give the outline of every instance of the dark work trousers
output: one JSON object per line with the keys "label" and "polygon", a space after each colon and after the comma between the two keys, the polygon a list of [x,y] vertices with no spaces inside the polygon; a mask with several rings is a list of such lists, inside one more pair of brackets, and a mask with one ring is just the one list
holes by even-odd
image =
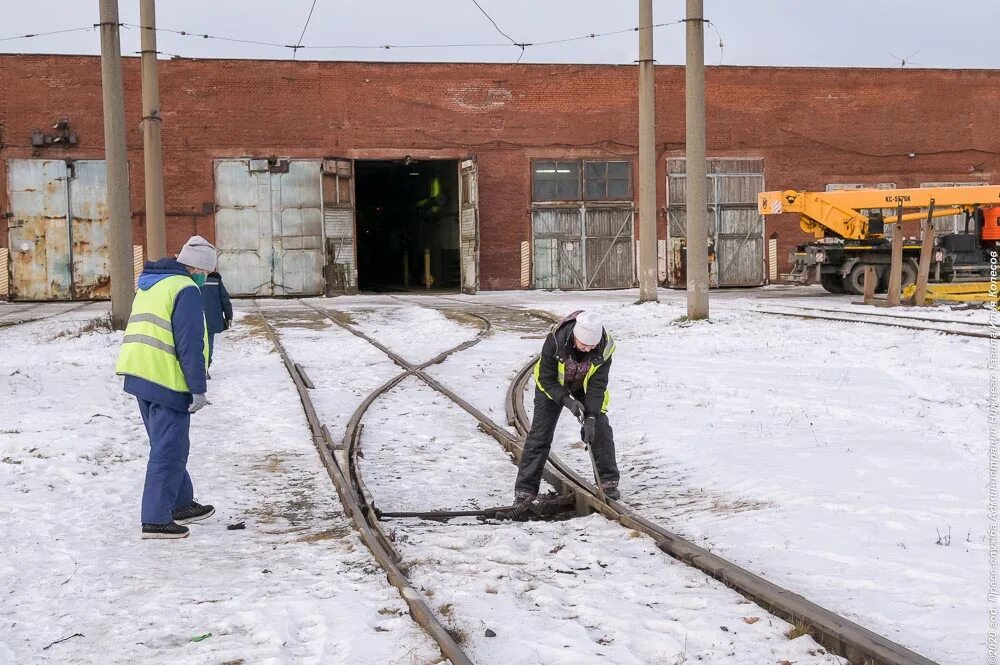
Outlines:
{"label": "dark work trousers", "polygon": [[193,500],[193,485],[186,468],[190,445],[189,433],[190,414],[137,398],[141,414],[150,442],[150,450],[142,499],[141,518],[143,524],[166,524],[173,521],[172,511],[189,505]]}
{"label": "dark work trousers", "polygon": [[208,361],[210,367],[213,359],[214,351],[214,341],[215,333],[208,333],[208,346],[209,356]]}
{"label": "dark work trousers", "polygon": [[[515,491],[537,493],[558,421],[564,407],[548,398],[542,391],[536,388],[532,424],[524,446],[515,485]],[[597,415],[595,438],[592,447],[601,483],[619,480],[619,472],[616,464],[613,431],[606,413]],[[582,402],[584,396],[581,391],[572,395]]]}

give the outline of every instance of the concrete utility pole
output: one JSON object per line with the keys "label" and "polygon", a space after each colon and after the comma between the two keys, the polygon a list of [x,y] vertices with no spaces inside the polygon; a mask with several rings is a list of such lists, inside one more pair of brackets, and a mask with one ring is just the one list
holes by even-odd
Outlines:
{"label": "concrete utility pole", "polygon": [[112,323],[114,329],[121,330],[126,327],[134,294],[134,280],[128,175],[124,118],[124,98],[120,51],[118,1],[114,0],[99,0],[101,39],[101,60],[105,145],[109,210],[110,214],[110,244]]}
{"label": "concrete utility pole", "polygon": [[640,230],[639,282],[640,292],[639,302],[657,302],[657,248],[655,118],[655,89],[652,23],[652,0],[640,0],[639,5],[639,212]]}
{"label": "concrete utility pole", "polygon": [[693,320],[709,318],[709,274],[708,259],[706,137],[705,121],[704,39],[703,0],[686,0],[686,160],[686,234],[687,250],[686,261],[688,318]]}
{"label": "concrete utility pole", "polygon": [[140,0],[142,90],[145,192],[146,251],[150,261],[166,257],[164,199],[161,138],[161,120],[159,102],[155,21],[155,0]]}

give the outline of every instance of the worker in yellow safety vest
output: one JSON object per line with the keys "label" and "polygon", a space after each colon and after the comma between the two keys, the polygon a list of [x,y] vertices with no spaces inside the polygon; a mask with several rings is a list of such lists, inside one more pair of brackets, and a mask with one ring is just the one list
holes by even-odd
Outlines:
{"label": "worker in yellow safety vest", "polygon": [[124,376],[124,391],[135,396],[149,438],[150,448],[141,505],[142,538],[185,538],[190,533],[184,524],[211,517],[214,507],[195,502],[192,481],[186,468],[190,446],[190,416],[207,405],[208,343],[202,297],[200,289],[208,273],[216,269],[217,255],[215,247],[200,236],[193,236],[182,248],[176,259],[163,259],[146,263],[139,282],[115,372]]}
{"label": "worker in yellow safety vest", "polygon": [[620,500],[619,479],[612,429],[607,414],[610,397],[608,386],[612,356],[615,350],[615,342],[604,328],[599,316],[592,312],[580,311],[569,314],[546,338],[534,371],[536,387],[532,423],[522,451],[515,487],[513,517],[525,516],[537,494],[562,408],[569,410],[583,425],[581,434],[584,442],[592,448],[594,465],[604,494],[611,499]]}
{"label": "worker in yellow safety vest", "polygon": [[417,201],[416,206],[418,210],[423,209],[428,210],[431,214],[435,214],[439,213],[443,206],[447,204],[447,197],[444,193],[441,178],[437,175],[433,175],[431,179],[429,193],[428,197]]}

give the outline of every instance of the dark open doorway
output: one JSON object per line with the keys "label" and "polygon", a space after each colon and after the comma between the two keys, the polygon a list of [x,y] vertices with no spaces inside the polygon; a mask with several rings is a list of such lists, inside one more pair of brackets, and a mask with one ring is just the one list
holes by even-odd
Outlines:
{"label": "dark open doorway", "polygon": [[[427,288],[428,273],[432,289],[460,289],[458,166],[454,160],[418,161],[407,159],[391,161],[355,161],[355,175],[359,289],[370,291],[421,290]],[[429,255],[429,271],[425,269],[425,254]]]}

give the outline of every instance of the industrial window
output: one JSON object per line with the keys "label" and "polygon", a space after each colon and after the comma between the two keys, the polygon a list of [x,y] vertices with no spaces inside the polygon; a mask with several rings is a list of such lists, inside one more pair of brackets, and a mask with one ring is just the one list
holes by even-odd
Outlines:
{"label": "industrial window", "polygon": [[632,200],[630,162],[620,161],[586,161],[584,165],[585,186],[584,191],[586,200]]}
{"label": "industrial window", "polygon": [[576,161],[534,161],[533,166],[533,200],[540,201],[580,200],[580,163]]}
{"label": "industrial window", "polygon": [[532,162],[533,178],[533,200],[537,202],[556,201],[632,201],[631,163],[627,161],[564,161],[546,160]]}

